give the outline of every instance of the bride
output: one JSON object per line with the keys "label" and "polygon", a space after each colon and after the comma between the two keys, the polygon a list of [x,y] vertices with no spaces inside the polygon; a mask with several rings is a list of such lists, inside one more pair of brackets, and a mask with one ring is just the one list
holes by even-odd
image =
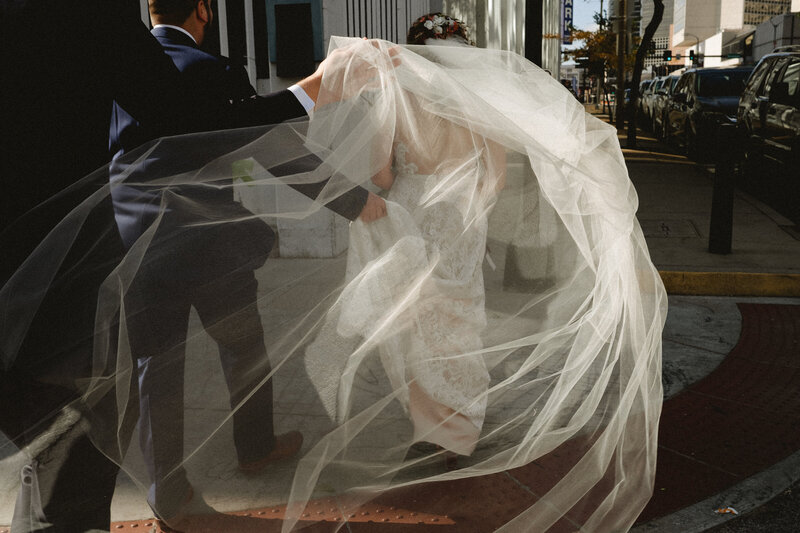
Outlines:
{"label": "bride", "polygon": [[[478,351],[483,347],[481,334],[486,326],[485,299],[482,265],[485,253],[489,213],[505,180],[505,150],[466,126],[431,112],[420,97],[408,91],[400,91],[395,104],[394,130],[382,131],[382,145],[373,148],[381,168],[370,180],[386,192],[388,219],[369,224],[351,223],[348,271],[353,279],[345,290],[340,330],[370,336],[378,346],[386,371],[414,425],[414,441],[426,441],[462,455],[470,455],[476,446],[485,415],[489,374],[483,357]],[[409,30],[409,44],[471,46],[464,24],[440,13],[421,17]],[[389,316],[408,292],[403,290],[409,278],[409,257],[413,252],[420,261],[412,267],[421,281],[413,306],[407,306],[392,319],[393,324],[377,336],[368,322],[355,317],[356,313]],[[374,304],[374,293],[358,286],[375,281],[390,298]],[[365,275],[371,267],[376,272]],[[367,328],[353,327],[363,323]]]}
{"label": "bride", "polygon": [[[115,416],[137,406],[130,382],[136,368],[128,332],[137,311],[125,306],[132,279],[149,275],[142,262],[158,229],[179,250],[187,228],[159,226],[171,205],[210,210],[209,224],[224,224],[250,217],[195,203],[183,193],[187,184],[211,191],[228,187],[255,216],[277,225],[281,252],[320,228],[319,209],[358,185],[383,189],[388,215],[372,224],[352,223],[346,258],[272,257],[255,273],[260,287],[254,301],[263,323],[271,373],[256,383],[241,383],[245,399],[272,381],[276,431],[301,430],[305,441],[298,460],[276,465],[256,479],[237,474],[223,370],[200,320],[193,316],[177,337],[186,338],[185,390],[170,391],[184,408],[186,431],[169,432],[182,436],[183,463],[198,500],[217,511],[247,511],[249,521],[281,517],[283,530],[302,529],[312,520],[362,521],[375,516],[365,503],[455,522],[457,531],[623,531],[629,529],[652,494],[661,399],[660,360],[666,298],[636,218],[637,196],[630,182],[614,128],[594,118],[551,76],[515,53],[472,47],[460,21],[435,13],[418,20],[411,29],[412,42],[387,61],[393,43],[332,37],[329,59],[312,119],[273,126],[160,139],[126,156],[132,172],[121,182],[130,187],[158,187],[161,198],[153,224],[115,266],[101,287],[96,307],[93,377],[83,382],[81,406],[120,438],[94,441],[103,452],[119,461],[135,485],[148,486],[146,462],[122,444],[125,427],[114,427]],[[83,224],[99,222],[90,215],[109,198],[113,184],[93,193],[56,228],[0,293],[0,308],[14,310],[0,323],[3,354],[14,357],[18,338]],[[508,514],[474,513],[460,502],[486,483],[509,483],[522,497],[508,500]],[[443,470],[407,452],[422,441],[470,458],[459,469]],[[157,152],[177,172],[149,180],[148,156]],[[316,203],[292,194],[292,187],[325,181]],[[241,314],[220,311],[220,322],[241,327]],[[236,272],[219,271],[219,284],[233,283]],[[206,156],[190,170],[186,164],[199,150]],[[86,182],[109,182],[100,169]],[[327,239],[342,239],[336,224]],[[215,528],[208,515],[197,526]],[[173,274],[194,279],[190,270]]]}

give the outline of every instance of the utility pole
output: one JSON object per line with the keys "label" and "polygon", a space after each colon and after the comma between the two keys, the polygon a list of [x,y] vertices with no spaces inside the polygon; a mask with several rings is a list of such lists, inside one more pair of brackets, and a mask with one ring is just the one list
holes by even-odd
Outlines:
{"label": "utility pole", "polygon": [[600,0],[600,14],[599,12],[600,18],[600,30],[602,30],[604,29],[604,25],[603,20],[604,22],[603,7],[603,0]]}
{"label": "utility pole", "polygon": [[618,0],[618,6],[617,19],[618,23],[617,44],[618,61],[617,68],[617,85],[615,99],[616,108],[615,113],[615,120],[617,129],[620,130],[624,128],[625,118],[624,100],[625,78],[625,59],[627,28],[627,19],[626,0]]}
{"label": "utility pole", "polygon": [[[604,64],[600,78],[597,81],[597,87],[595,91],[595,105],[599,106],[600,101],[602,92],[603,103],[605,107],[605,64]],[[603,7],[604,1],[600,0],[599,22],[600,30],[602,32],[605,28],[604,20],[605,22]]]}

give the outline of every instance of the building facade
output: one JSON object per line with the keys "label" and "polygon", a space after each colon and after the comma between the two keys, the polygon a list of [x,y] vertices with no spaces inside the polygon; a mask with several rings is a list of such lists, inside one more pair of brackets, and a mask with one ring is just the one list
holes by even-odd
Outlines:
{"label": "building facade", "polygon": [[[234,62],[242,65],[247,69],[251,82],[261,94],[287,87],[303,76],[313,72],[314,65],[325,58],[330,36],[342,36],[378,38],[404,44],[408,28],[415,19],[424,14],[442,10],[442,0],[216,0],[215,5],[214,31],[209,39],[208,48],[230,58]],[[311,41],[305,72],[281,68],[285,55],[291,55],[298,43]],[[139,0],[143,22],[150,24],[146,0]],[[281,49],[286,50],[289,54],[281,54]]]}
{"label": "building facade", "polygon": [[[464,21],[470,28],[477,45],[481,47],[513,51],[521,55],[525,53],[525,40],[526,2],[519,0],[445,0],[441,3],[443,11]],[[558,79],[561,61],[561,21],[563,0],[542,0],[543,37],[542,42],[542,66]]]}
{"label": "building facade", "polygon": [[[404,44],[408,27],[421,15],[441,10],[462,20],[468,25],[477,44],[483,47],[513,51],[523,55],[525,51],[525,2],[514,0],[216,0],[213,30],[203,45],[245,67],[252,83],[261,95],[285,88],[314,71],[318,63],[324,59],[331,36],[378,38]],[[347,221],[324,209],[304,221],[277,220],[279,254],[284,257],[335,257],[347,248]],[[562,0],[543,0],[542,66],[558,79],[560,69]],[[277,204],[286,207],[303,200],[296,191],[276,188],[270,192],[258,186],[258,194],[243,190],[240,201],[257,212],[269,211]],[[142,19],[149,26],[147,0],[139,0]]]}
{"label": "building facade", "polygon": [[[646,56],[644,68],[664,64],[663,57],[663,51],[672,49],[671,38],[671,28],[673,23],[674,5],[673,0],[663,0],[664,10],[662,20],[653,37],[652,53]],[[646,28],[653,16],[654,10],[654,5],[653,0],[642,0],[641,9],[641,20],[640,24],[639,37],[643,36]]]}
{"label": "building facade", "polygon": [[793,45],[800,46],[800,13],[784,14],[773,17],[759,25],[756,29],[754,34],[753,57],[755,61],[759,60],[765,55],[771,53],[774,49],[778,47]]}
{"label": "building facade", "polygon": [[744,25],[751,26],[756,26],[768,20],[777,15],[781,15],[790,12],[792,5],[792,0],[745,0],[743,19]]}
{"label": "building facade", "polygon": [[[788,13],[792,8],[792,0],[675,0],[672,44],[673,48],[695,48],[702,65],[707,67],[731,65],[756,59],[753,55],[753,36],[756,26],[777,16]],[[730,52],[735,52],[735,56],[727,57]]]}

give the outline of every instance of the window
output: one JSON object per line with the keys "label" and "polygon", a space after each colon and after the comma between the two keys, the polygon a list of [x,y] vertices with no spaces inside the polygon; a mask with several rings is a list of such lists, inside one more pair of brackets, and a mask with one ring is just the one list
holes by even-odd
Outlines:
{"label": "window", "polygon": [[670,82],[668,90],[668,94],[673,94],[679,78],[677,77],[670,77]]}
{"label": "window", "polygon": [[693,78],[693,74],[684,74],[680,79],[676,88],[676,93],[688,94],[691,86]]}
{"label": "window", "polygon": [[698,76],[697,83],[697,92],[699,96],[708,97],[731,96],[737,96],[741,95],[750,72],[749,70],[732,70],[730,71],[704,72]]}
{"label": "window", "polygon": [[761,90],[758,95],[769,96],[771,88],[778,79],[781,72],[788,61],[788,58],[778,58],[773,64],[769,74],[767,75],[765,83],[762,90]]}
{"label": "window", "polygon": [[796,99],[800,96],[800,59],[799,59],[789,64],[785,70],[782,81],[788,85],[788,97]]}
{"label": "window", "polygon": [[746,91],[761,95],[762,83],[765,77],[765,74],[770,71],[772,64],[772,60],[765,60],[759,65],[750,78],[746,86]]}

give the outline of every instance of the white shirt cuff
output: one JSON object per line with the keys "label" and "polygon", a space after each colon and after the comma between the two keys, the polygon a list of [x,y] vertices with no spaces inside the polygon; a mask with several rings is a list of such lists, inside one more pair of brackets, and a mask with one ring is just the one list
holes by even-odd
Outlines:
{"label": "white shirt cuff", "polygon": [[306,92],[298,85],[294,84],[287,88],[291,92],[292,92],[297,99],[304,108],[306,112],[310,115],[315,105],[314,100],[310,98]]}

